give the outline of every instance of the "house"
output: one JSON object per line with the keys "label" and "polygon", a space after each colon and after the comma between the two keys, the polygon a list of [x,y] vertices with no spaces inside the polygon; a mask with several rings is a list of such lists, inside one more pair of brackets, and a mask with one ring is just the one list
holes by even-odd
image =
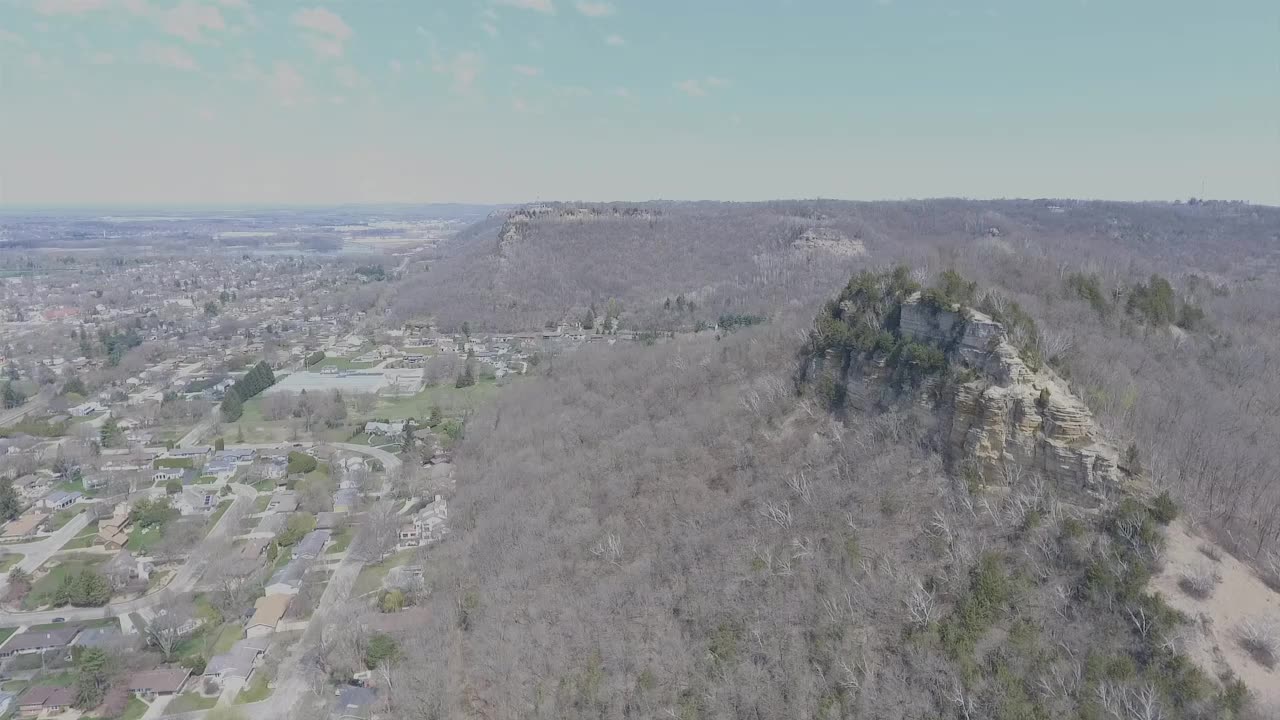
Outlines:
{"label": "house", "polygon": [[128,527],[131,522],[131,513],[129,507],[126,503],[120,503],[115,506],[111,517],[100,520],[97,535],[102,540],[105,547],[109,550],[119,549],[124,547],[128,540]]}
{"label": "house", "polygon": [[69,408],[68,411],[72,416],[79,417],[84,417],[101,412],[105,411],[106,407],[99,403],[95,402],[86,402],[79,405]]}
{"label": "house", "polygon": [[440,540],[448,532],[447,519],[447,503],[440,495],[436,495],[434,500],[416,513],[411,520],[401,525],[399,533],[399,545],[402,549]]}
{"label": "house", "polygon": [[233,459],[225,458],[219,458],[215,457],[206,464],[202,469],[202,474],[206,476],[214,476],[221,480],[228,480],[236,474],[237,466]]}
{"label": "house", "polygon": [[204,670],[204,678],[214,677],[223,682],[229,679],[236,679],[247,680],[251,676],[258,657],[265,652],[267,645],[266,640],[254,638],[237,641],[228,652],[211,657]]}
{"label": "house", "polygon": [[[308,561],[301,559],[293,559],[274,573],[269,579],[266,585],[265,590],[268,595],[293,595],[298,593],[308,567]],[[3,656],[3,648],[0,648],[0,656]]]}
{"label": "house", "polygon": [[252,464],[256,458],[257,454],[257,450],[250,448],[231,448],[217,451],[214,456],[215,460],[223,458],[228,459],[238,465],[245,465]]}
{"label": "house", "polygon": [[[273,456],[268,459],[263,468],[263,475],[266,479],[279,481],[283,481],[287,475],[287,458],[283,456]],[[283,485],[283,482],[278,483]]]}
{"label": "house", "polygon": [[199,477],[199,472],[192,468],[181,468],[165,467],[157,470],[153,475],[154,481],[158,483],[166,483],[173,480],[181,480],[184,486],[194,483]]}
{"label": "house", "polygon": [[100,474],[84,475],[81,480],[83,488],[87,491],[93,491],[107,487],[108,481],[107,476]]}
{"label": "house", "polygon": [[297,510],[298,504],[296,492],[289,490],[275,492],[271,497],[266,510],[270,513],[291,513]]}
{"label": "house", "polygon": [[358,501],[358,492],[353,489],[342,489],[335,493],[333,508],[334,512],[342,512],[349,513],[355,511]]}
{"label": "house", "polygon": [[2,536],[6,538],[24,537],[33,533],[49,514],[34,508],[29,510],[19,517],[5,525]]}
{"label": "house", "polygon": [[76,692],[74,687],[59,687],[43,685],[35,685],[24,691],[17,701],[20,715],[24,717],[36,717],[42,714],[58,714],[71,707],[76,698]]}
{"label": "house", "polygon": [[72,627],[51,630],[29,631],[13,635],[0,649],[0,657],[11,657],[15,655],[21,655],[61,649],[68,647],[79,633],[79,627]]}
{"label": "house", "polygon": [[[250,538],[238,549],[238,558],[243,562],[247,564],[256,564],[260,559],[271,542],[270,538]],[[280,517],[282,516],[268,516],[269,518]],[[258,530],[261,531],[261,523]]]}
{"label": "house", "polygon": [[196,446],[188,448],[172,448],[166,451],[163,457],[178,460],[190,460],[193,462],[201,462],[211,458],[214,449],[210,446]]}
{"label": "house", "polygon": [[346,685],[335,690],[336,698],[332,716],[339,720],[367,720],[372,717],[372,710],[377,698],[375,689],[356,685]]}
{"label": "house", "polygon": [[[81,631],[72,643],[72,647],[85,647],[108,648],[115,644],[123,635],[120,629],[116,624],[102,627],[87,628]],[[4,712],[0,712],[1,718]]]}
{"label": "house", "polygon": [[54,491],[42,499],[41,503],[45,508],[56,511],[66,509],[83,497],[82,493],[76,491],[70,492],[58,491]]}
{"label": "house", "polygon": [[245,628],[246,637],[253,638],[271,634],[275,632],[277,625],[285,613],[293,596],[289,594],[269,594],[255,601],[255,611]]}
{"label": "house", "polygon": [[102,571],[115,586],[122,586],[134,580],[148,581],[154,569],[154,563],[151,558],[134,556],[128,549],[123,549],[102,565]]}
{"label": "house", "polygon": [[175,505],[182,515],[190,515],[211,513],[218,504],[217,495],[213,490],[191,487],[185,487]]}
{"label": "house", "polygon": [[191,671],[185,668],[160,668],[147,671],[137,672],[130,676],[127,685],[129,692],[146,699],[177,694],[186,682]]}
{"label": "house", "polygon": [[305,535],[293,548],[292,557],[296,559],[314,559],[320,555],[330,538],[330,530],[313,530]]}
{"label": "house", "polygon": [[368,421],[364,427],[364,432],[369,435],[374,436],[394,436],[403,434],[405,427],[409,421],[389,422]]}
{"label": "house", "polygon": [[338,529],[345,521],[346,513],[338,512],[321,512],[316,515],[315,529],[332,531]]}

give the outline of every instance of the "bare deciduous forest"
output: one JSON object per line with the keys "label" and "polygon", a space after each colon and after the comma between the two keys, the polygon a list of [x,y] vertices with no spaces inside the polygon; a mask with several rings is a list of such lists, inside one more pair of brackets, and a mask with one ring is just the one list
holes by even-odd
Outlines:
{"label": "bare deciduous forest", "polygon": [[[1224,203],[1142,205],[1059,201],[855,203],[817,201],[747,205],[651,204],[632,214],[582,218],[557,211],[518,222],[491,218],[456,238],[449,253],[382,302],[389,313],[497,329],[534,328],[614,303],[622,326],[682,331],[732,312],[765,315],[768,324],[719,336],[681,334],[654,347],[589,348],[545,366],[470,419],[458,449],[452,539],[431,551],[424,598],[429,620],[407,642],[389,698],[398,717],[547,717],[1206,718],[1254,716],[1243,685],[1196,669],[1179,650],[1184,619],[1144,588],[1161,563],[1160,530],[1182,508],[1225,546],[1263,571],[1280,564],[1280,355],[1279,210]],[[976,282],[984,300],[1026,319],[1018,339],[1067,380],[1112,440],[1155,486],[1152,495],[1085,513],[1032,479],[996,496],[976,491],[942,469],[934,414],[915,402],[837,416],[792,379],[811,319],[857,269],[902,264],[927,283],[948,269]],[[684,317],[673,317],[664,300],[679,296]]]}

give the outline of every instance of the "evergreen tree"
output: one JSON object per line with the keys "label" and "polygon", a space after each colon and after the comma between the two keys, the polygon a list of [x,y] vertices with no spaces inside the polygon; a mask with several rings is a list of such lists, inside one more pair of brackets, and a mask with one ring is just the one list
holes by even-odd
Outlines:
{"label": "evergreen tree", "polygon": [[2,400],[3,407],[7,409],[20,407],[26,400],[26,396],[14,386],[13,382],[11,381],[4,384],[3,389],[0,393]]}
{"label": "evergreen tree", "polygon": [[81,650],[76,662],[76,707],[85,710],[93,709],[103,701],[111,680],[111,660],[104,649],[93,647],[86,647]]}
{"label": "evergreen tree", "polygon": [[231,422],[238,420],[243,415],[243,401],[234,387],[227,391],[221,405],[221,411],[224,421]]}
{"label": "evergreen tree", "polygon": [[0,479],[0,519],[7,521],[16,518],[21,512],[22,506],[15,489],[14,489],[12,480],[8,478]]}

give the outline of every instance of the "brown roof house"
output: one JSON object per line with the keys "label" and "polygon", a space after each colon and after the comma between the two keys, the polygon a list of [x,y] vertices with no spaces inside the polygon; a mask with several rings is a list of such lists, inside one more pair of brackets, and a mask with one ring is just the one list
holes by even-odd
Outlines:
{"label": "brown roof house", "polygon": [[58,687],[42,685],[37,685],[29,688],[19,697],[18,706],[21,717],[36,717],[42,714],[58,714],[71,707],[75,700],[75,689],[70,687]]}
{"label": "brown roof house", "polygon": [[190,675],[190,669],[180,668],[162,668],[134,673],[129,679],[128,688],[131,693],[146,698],[171,695],[178,693]]}
{"label": "brown roof house", "polygon": [[127,542],[129,537],[127,529],[131,521],[130,509],[126,503],[120,503],[115,506],[111,517],[100,520],[97,535],[103,542],[104,546],[109,550],[117,550],[123,548]]}
{"label": "brown roof house", "polygon": [[291,595],[276,594],[263,596],[256,601],[254,614],[246,626],[245,632],[247,637],[252,638],[274,633],[277,625],[285,613],[292,598]]}

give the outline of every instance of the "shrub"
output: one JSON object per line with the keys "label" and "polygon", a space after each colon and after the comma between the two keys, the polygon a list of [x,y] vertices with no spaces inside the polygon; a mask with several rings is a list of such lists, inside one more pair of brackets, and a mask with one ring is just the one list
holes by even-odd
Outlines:
{"label": "shrub", "polygon": [[1273,623],[1267,620],[1259,618],[1253,618],[1242,623],[1238,632],[1240,646],[1248,652],[1255,661],[1269,669],[1274,668],[1277,663],[1280,646],[1280,634]]}
{"label": "shrub", "polygon": [[1150,510],[1151,517],[1162,525],[1167,525],[1177,518],[1180,510],[1167,491],[1164,491],[1154,500]]}
{"label": "shrub", "polygon": [[1178,582],[1178,586],[1188,595],[1200,600],[1205,600],[1211,597],[1221,579],[1219,575],[1209,567],[1202,567],[1196,570],[1182,575]]}

